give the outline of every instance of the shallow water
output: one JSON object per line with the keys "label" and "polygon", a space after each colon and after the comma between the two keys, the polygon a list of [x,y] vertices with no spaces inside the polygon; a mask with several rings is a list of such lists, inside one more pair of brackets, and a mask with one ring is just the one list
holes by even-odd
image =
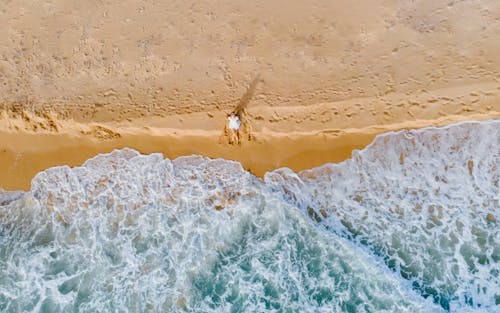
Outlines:
{"label": "shallow water", "polygon": [[297,173],[285,168],[269,173],[261,180],[248,173],[236,162],[192,156],[169,160],[158,154],[144,155],[128,148],[92,158],[79,168],[57,167],[39,173],[32,182],[32,189],[25,194],[0,197],[0,312],[399,312],[500,312],[500,234],[498,222],[500,210],[500,120],[483,122],[467,122],[446,127],[392,133],[377,137],[368,148],[354,153],[352,159]]}

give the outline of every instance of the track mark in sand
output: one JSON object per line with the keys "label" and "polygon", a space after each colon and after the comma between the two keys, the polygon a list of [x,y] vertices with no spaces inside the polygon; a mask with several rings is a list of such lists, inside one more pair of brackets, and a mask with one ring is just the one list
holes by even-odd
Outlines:
{"label": "track mark in sand", "polygon": [[345,131],[338,129],[326,129],[328,130],[323,130],[318,133],[321,134],[327,135],[331,136],[335,136],[336,137],[340,135],[345,134]]}
{"label": "track mark in sand", "polygon": [[6,112],[0,115],[0,120],[2,117],[9,120],[9,114],[11,119],[15,123],[11,124],[10,122],[8,128],[17,130],[22,129],[32,132],[46,131],[47,132],[59,132],[59,127],[55,120],[49,113],[43,112],[30,112],[23,110],[16,111],[12,110],[10,114]]}
{"label": "track mark in sand", "polygon": [[81,131],[82,134],[86,135],[91,136],[101,141],[110,140],[121,138],[121,134],[114,131],[108,128],[102,126],[96,125],[97,126],[92,126],[90,131]]}
{"label": "track mark in sand", "polygon": [[42,116],[45,120],[45,125],[50,131],[59,132],[59,128],[56,122],[52,116],[47,113],[43,112],[42,115]]}

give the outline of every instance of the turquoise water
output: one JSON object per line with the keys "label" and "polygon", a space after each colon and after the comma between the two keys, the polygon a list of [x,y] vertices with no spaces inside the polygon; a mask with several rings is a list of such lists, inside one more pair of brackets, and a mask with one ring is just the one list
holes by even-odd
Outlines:
{"label": "turquoise water", "polygon": [[0,195],[0,312],[455,312],[500,312],[500,233],[499,229],[500,121],[457,123],[448,127],[386,134],[378,137],[366,150],[355,152],[352,159],[339,164],[331,164],[299,173],[286,169],[277,170],[260,179],[245,171],[238,162],[192,156],[169,160],[159,154],[143,155],[126,148],[90,159],[79,168],[57,167],[38,173],[27,193]]}

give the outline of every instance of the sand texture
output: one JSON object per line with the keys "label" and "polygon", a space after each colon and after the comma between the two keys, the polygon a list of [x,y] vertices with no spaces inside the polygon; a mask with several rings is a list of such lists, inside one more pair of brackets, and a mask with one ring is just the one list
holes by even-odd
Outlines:
{"label": "sand texture", "polygon": [[[8,0],[0,2],[0,187],[7,189],[28,189],[33,176],[45,168],[56,165],[77,165],[96,154],[127,146],[145,153],[159,151],[171,158],[192,153],[241,161],[245,168],[259,175],[282,165],[300,170],[350,157],[352,149],[364,148],[379,132],[446,124],[463,120],[500,118],[500,2],[496,0],[340,1],[147,1],[129,0],[93,1],[57,0],[35,1]],[[230,144],[224,130],[227,114],[238,107],[242,108],[244,123],[239,144]]]}

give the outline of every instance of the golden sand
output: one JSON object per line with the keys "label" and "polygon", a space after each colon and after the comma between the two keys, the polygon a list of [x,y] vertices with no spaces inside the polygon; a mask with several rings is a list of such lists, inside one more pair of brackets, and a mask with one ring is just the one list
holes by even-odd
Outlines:
{"label": "golden sand", "polygon": [[[257,176],[283,165],[299,170],[349,158],[353,149],[361,149],[381,132],[446,124],[459,121],[500,118],[500,2],[494,0],[474,1],[328,1],[241,1],[221,2],[205,1],[72,1],[54,0],[46,2],[13,0],[0,3],[0,187],[8,189],[28,189],[33,175],[48,167],[58,165],[78,165],[96,154],[124,147],[134,148],[144,153],[159,152],[171,158],[192,153],[237,160]],[[251,140],[246,136],[239,145],[229,145],[226,137],[222,136],[227,114],[239,106],[247,107],[245,117],[251,127]]]}

